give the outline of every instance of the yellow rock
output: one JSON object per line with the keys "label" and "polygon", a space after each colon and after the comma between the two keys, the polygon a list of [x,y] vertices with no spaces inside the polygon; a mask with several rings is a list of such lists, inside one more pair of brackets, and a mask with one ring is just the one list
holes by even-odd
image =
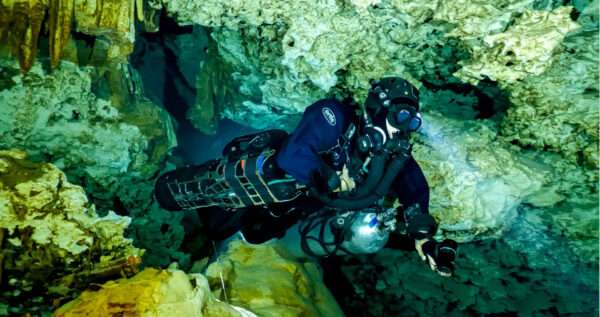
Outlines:
{"label": "yellow rock", "polygon": [[15,280],[14,288],[42,287],[47,289],[49,293],[65,293],[90,279],[117,275],[132,264],[134,268],[138,263],[143,251],[133,246],[132,240],[124,238],[124,232],[131,219],[127,217],[122,217],[110,212],[104,217],[97,216],[94,205],[89,203],[85,193],[81,187],[69,183],[64,173],[52,164],[30,162],[23,151],[9,150],[0,152],[0,230],[7,241],[0,250],[0,268],[6,275]]}
{"label": "yellow rock", "polygon": [[135,12],[140,20],[144,19],[143,1],[101,0],[0,0],[0,44],[8,43],[13,53],[19,60],[21,69],[25,72],[29,71],[35,60],[39,35],[44,32],[43,25],[45,20],[49,30],[49,53],[52,66],[57,67],[70,37],[73,24],[79,32],[98,37],[104,45],[96,45],[93,50],[105,50],[104,54],[107,61],[126,62],[128,55],[132,52],[135,35]]}
{"label": "yellow rock", "polygon": [[[287,258],[284,252],[268,245],[252,245],[239,241],[234,241],[229,246],[227,251],[219,257],[219,260],[208,267],[206,274],[215,294],[229,300],[231,304],[243,307],[262,317],[322,316],[326,317],[345,316],[329,291],[323,284],[321,274],[316,264],[312,263],[299,263]],[[226,296],[223,296],[221,289],[221,276],[225,285]]]}
{"label": "yellow rock", "polygon": [[54,313],[54,317],[73,317],[84,316],[88,317],[101,316],[122,316],[165,317],[169,316],[186,317],[234,317],[241,316],[235,309],[224,303],[215,300],[210,292],[206,279],[201,275],[187,275],[183,272],[178,270],[160,270],[149,268],[129,279],[125,278],[105,283],[96,291],[89,290],[84,292],[76,299],[64,305]]}

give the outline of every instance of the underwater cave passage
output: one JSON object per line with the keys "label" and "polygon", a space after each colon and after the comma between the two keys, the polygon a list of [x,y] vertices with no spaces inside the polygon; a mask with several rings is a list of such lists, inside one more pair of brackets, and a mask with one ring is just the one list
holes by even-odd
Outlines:
{"label": "underwater cave passage", "polygon": [[[194,60],[182,60],[178,51],[183,41],[177,40],[179,36],[192,34],[196,30],[191,26],[179,26],[174,19],[169,17],[163,12],[160,17],[159,24],[159,32],[148,32],[138,33],[135,43],[134,50],[130,57],[131,64],[138,70],[143,82],[146,95],[156,103],[164,105],[167,111],[180,123],[187,120],[185,115],[189,107],[193,105],[196,97],[195,82],[189,80],[195,78],[198,66],[205,54],[198,52],[198,58]],[[202,47],[206,46],[199,43]],[[189,49],[185,47],[180,49]]]}
{"label": "underwater cave passage", "polygon": [[[487,78],[480,81],[477,86],[466,83],[448,83],[441,85],[434,84],[427,81],[423,81],[423,85],[434,93],[441,91],[450,91],[454,93],[458,96],[467,96],[471,95],[475,97],[477,101],[471,104],[464,104],[465,107],[471,107],[471,109],[454,109],[450,108],[446,109],[443,108],[437,109],[450,116],[455,116],[459,113],[464,114],[469,112],[473,112],[473,119],[488,119],[504,113],[508,108],[510,104],[508,97],[504,91],[498,87],[497,83]],[[454,104],[461,105],[460,101]]]}

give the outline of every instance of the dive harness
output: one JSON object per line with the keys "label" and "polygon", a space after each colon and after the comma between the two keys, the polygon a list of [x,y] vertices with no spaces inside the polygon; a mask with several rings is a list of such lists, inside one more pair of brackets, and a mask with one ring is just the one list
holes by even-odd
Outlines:
{"label": "dive harness", "polygon": [[[316,188],[310,187],[310,193],[321,201],[327,206],[332,208],[353,210],[367,208],[383,197],[388,191],[399,172],[401,171],[405,163],[410,156],[411,145],[407,138],[402,137],[398,136],[387,140],[382,151],[374,156],[371,163],[371,168],[365,181],[355,192],[347,194],[345,197],[341,194],[339,198],[333,198],[324,193],[319,192]],[[392,158],[386,169],[385,163],[390,156]]]}

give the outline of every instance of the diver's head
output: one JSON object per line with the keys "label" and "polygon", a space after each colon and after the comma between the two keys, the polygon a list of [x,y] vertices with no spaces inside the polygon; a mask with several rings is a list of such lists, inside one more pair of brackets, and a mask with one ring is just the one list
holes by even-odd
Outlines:
{"label": "diver's head", "polygon": [[407,135],[411,132],[417,131],[421,127],[422,119],[419,110],[419,93],[416,87],[400,77],[385,77],[379,80],[372,80],[370,89],[364,105],[372,114],[375,125],[385,128],[389,138],[398,134]]}

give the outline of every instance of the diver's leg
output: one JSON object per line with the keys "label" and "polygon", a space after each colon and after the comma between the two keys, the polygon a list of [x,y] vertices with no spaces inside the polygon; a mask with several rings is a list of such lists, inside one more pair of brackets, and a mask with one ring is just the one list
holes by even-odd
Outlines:
{"label": "diver's leg", "polygon": [[203,176],[210,170],[214,168],[218,162],[217,160],[212,160],[200,165],[182,167],[165,173],[158,178],[155,184],[154,194],[157,201],[162,208],[171,211],[177,211],[185,209],[186,204],[193,199],[201,199],[200,186],[199,182],[203,180]]}

